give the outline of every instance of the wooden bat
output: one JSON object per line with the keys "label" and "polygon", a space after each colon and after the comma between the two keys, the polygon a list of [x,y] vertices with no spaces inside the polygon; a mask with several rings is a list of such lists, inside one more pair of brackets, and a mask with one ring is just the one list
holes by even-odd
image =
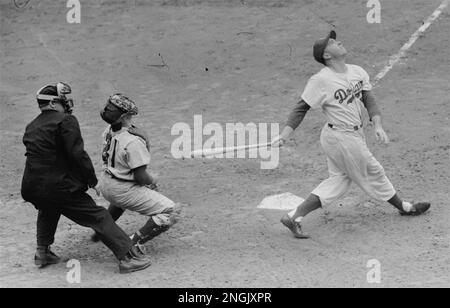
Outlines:
{"label": "wooden bat", "polygon": [[235,151],[240,151],[258,148],[265,147],[269,147],[273,144],[270,142],[267,143],[257,144],[239,146],[223,147],[211,149],[204,150],[200,150],[192,151],[190,156],[192,157],[190,158],[201,157],[206,157],[213,156],[219,154],[223,154]]}

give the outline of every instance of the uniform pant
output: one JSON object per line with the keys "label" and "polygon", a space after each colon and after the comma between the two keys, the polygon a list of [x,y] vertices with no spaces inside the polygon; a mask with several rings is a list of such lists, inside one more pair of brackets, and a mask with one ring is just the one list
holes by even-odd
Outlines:
{"label": "uniform pant", "polygon": [[54,237],[61,214],[78,224],[85,227],[89,227],[96,231],[102,241],[114,254],[119,260],[123,258],[131,248],[133,244],[131,240],[121,228],[117,226],[109,213],[105,208],[96,205],[94,201],[86,192],[60,195],[54,195],[43,198],[36,198],[30,202],[38,209],[37,228],[37,244],[44,246],[51,245],[54,241]]}
{"label": "uniform pant", "polygon": [[152,218],[157,225],[162,226],[170,226],[173,222],[171,217],[175,205],[173,201],[160,193],[145,186],[142,186],[130,181],[119,180],[106,173],[104,173],[102,177],[100,187],[103,197],[115,207],[125,210],[130,210]]}
{"label": "uniform pant", "polygon": [[322,205],[326,205],[331,203],[339,198],[347,192],[352,182],[354,182],[365,192],[371,197],[378,200],[386,201],[392,198],[396,193],[393,186],[385,174],[384,169],[371,153],[367,147],[363,131],[361,129],[357,131],[351,130],[338,130],[331,128],[326,125],[322,130],[321,135],[321,145],[327,157],[327,161],[329,172],[329,177],[318,185],[312,192],[320,198]]}

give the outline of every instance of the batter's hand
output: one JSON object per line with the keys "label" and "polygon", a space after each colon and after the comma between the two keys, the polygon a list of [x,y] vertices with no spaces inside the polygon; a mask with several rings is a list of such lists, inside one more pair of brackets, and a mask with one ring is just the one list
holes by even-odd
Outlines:
{"label": "batter's hand", "polygon": [[274,147],[282,147],[284,145],[285,141],[281,136],[276,137],[271,143],[271,146]]}
{"label": "batter's hand", "polygon": [[152,184],[158,184],[159,181],[159,177],[157,173],[153,172],[149,172],[149,176],[150,176],[152,180]]}
{"label": "batter's hand", "polygon": [[390,143],[389,142],[389,138],[382,127],[380,126],[375,126],[375,134],[377,142],[378,142],[386,144]]}

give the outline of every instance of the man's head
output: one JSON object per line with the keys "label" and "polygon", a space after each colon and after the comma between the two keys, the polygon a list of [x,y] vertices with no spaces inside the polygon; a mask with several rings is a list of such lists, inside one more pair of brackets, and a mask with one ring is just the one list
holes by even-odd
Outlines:
{"label": "man's head", "polygon": [[315,60],[324,65],[327,65],[327,62],[338,59],[339,60],[345,58],[347,51],[344,47],[341,42],[336,40],[336,31],[330,31],[330,33],[324,38],[317,40],[314,45],[313,49],[313,53]]}
{"label": "man's head", "polygon": [[125,96],[119,93],[111,95],[108,99],[107,102],[100,114],[103,120],[109,124],[113,125],[121,123],[127,124],[131,123],[131,117],[138,114],[138,109],[136,105],[132,100]]}
{"label": "man's head", "polygon": [[72,113],[73,105],[73,100],[65,95],[72,93],[69,85],[63,82],[59,82],[54,85],[50,84],[45,86],[38,90],[36,96],[39,107],[42,111],[47,110],[53,110],[70,114]]}

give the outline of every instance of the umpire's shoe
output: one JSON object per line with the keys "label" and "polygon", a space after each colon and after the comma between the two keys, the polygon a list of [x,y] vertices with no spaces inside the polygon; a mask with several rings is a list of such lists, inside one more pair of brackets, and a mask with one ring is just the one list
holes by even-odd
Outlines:
{"label": "umpire's shoe", "polygon": [[55,264],[59,263],[62,259],[59,257],[50,250],[50,246],[38,246],[36,252],[34,259],[35,263],[35,265],[42,267],[47,266],[45,265]]}
{"label": "umpire's shoe", "polygon": [[121,274],[129,273],[145,269],[151,265],[151,261],[146,257],[143,256],[136,245],[134,245],[126,255],[119,262],[119,269]]}
{"label": "umpire's shoe", "polygon": [[400,215],[405,216],[415,216],[420,215],[428,211],[431,206],[432,205],[428,202],[419,202],[414,204],[413,203],[411,211],[408,212],[404,211],[400,211]]}
{"label": "umpire's shoe", "polygon": [[301,228],[301,224],[300,223],[295,221],[287,214],[286,214],[280,219],[281,223],[285,226],[292,232],[295,237],[301,239],[305,239],[309,238],[309,236],[303,233]]}

